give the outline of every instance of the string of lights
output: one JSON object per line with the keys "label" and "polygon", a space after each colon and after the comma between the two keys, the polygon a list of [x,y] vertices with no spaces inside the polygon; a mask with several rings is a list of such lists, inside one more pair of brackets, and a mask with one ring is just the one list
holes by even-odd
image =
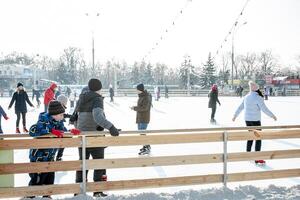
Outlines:
{"label": "string of lights", "polygon": [[245,4],[243,6],[241,11],[238,15],[233,24],[229,30],[229,31],[226,35],[224,39],[225,40],[222,40],[221,44],[217,49],[213,57],[212,57],[213,59],[219,54],[221,50],[224,46],[225,44],[228,40],[229,36],[233,34],[233,32],[237,26],[241,17],[242,17],[247,6],[250,0],[246,0]]}
{"label": "string of lights", "polygon": [[147,53],[143,58],[143,60],[144,60],[151,56],[152,53],[157,49],[160,44],[167,36],[167,35],[171,30],[171,29],[175,27],[177,23],[177,20],[182,16],[186,9],[190,2],[191,4],[192,0],[186,0],[186,2],[182,9],[178,12],[172,21],[172,22],[168,28],[164,29],[162,30],[164,30],[161,35],[159,39],[157,40],[153,46]]}

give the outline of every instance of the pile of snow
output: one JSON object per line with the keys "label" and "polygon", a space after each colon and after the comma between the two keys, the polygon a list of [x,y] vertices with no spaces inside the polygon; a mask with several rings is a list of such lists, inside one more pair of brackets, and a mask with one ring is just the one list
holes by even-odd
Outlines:
{"label": "pile of snow", "polygon": [[[149,193],[133,194],[125,196],[114,195],[110,195],[105,198],[99,198],[97,199],[110,200],[172,200],[234,200],[300,200],[300,185],[294,186],[289,188],[285,187],[278,187],[274,185],[271,185],[267,188],[263,188],[263,189],[252,186],[241,186],[234,189],[233,190],[229,189],[217,188],[198,190],[192,190],[180,191],[174,194],[164,193],[159,194],[153,193]],[[95,199],[89,196],[78,195],[78,196],[70,198],[64,198],[64,200],[91,200]],[[40,200],[43,198],[36,198],[33,200]]]}

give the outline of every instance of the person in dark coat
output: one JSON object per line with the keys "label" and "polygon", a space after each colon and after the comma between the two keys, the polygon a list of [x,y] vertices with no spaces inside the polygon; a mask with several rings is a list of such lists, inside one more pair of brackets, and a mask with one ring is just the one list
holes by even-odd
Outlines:
{"label": "person in dark coat", "polygon": [[[109,130],[110,134],[113,136],[119,136],[119,131],[111,122],[106,119],[104,112],[104,105],[103,98],[101,94],[102,84],[100,80],[96,79],[90,79],[88,83],[88,88],[84,88],[82,92],[79,97],[75,111],[76,110],[78,113],[78,118],[76,122],[76,128],[82,131],[97,131],[99,126]],[[89,159],[90,155],[94,159],[104,159],[104,147],[93,147],[91,148],[86,148],[86,154],[84,159],[82,156],[82,148],[79,148],[79,160],[85,159]],[[106,181],[107,176],[106,175],[106,169],[95,169],[93,178],[94,182]],[[76,183],[80,183],[87,180],[83,180],[82,171],[76,171]],[[97,191],[93,193],[93,197],[104,197],[108,195],[101,191]]]}
{"label": "person in dark coat", "polygon": [[3,134],[3,132],[1,124],[1,120],[2,116],[3,116],[5,120],[8,120],[9,118],[4,110],[0,104],[0,134]]}
{"label": "person in dark coat", "polygon": [[15,112],[17,116],[16,127],[16,133],[20,133],[19,124],[21,116],[22,116],[23,128],[23,132],[27,133],[28,131],[26,127],[26,118],[27,108],[26,101],[31,107],[35,107],[34,106],[30,101],[28,97],[27,92],[24,90],[23,85],[22,83],[18,83],[17,86],[17,91],[14,93],[8,108],[9,110],[15,102]]}
{"label": "person in dark coat", "polygon": [[110,102],[114,102],[114,98],[113,100],[114,96],[114,90],[111,84],[109,89],[110,97]]}
{"label": "person in dark coat", "polygon": [[[147,92],[148,91],[144,89],[144,85],[142,83],[138,85],[137,84],[138,99],[137,106],[134,106],[130,108],[135,111],[136,111],[136,122],[138,126],[138,130],[146,130],[148,125],[150,121],[150,113],[152,102],[152,98],[151,94]],[[140,150],[139,155],[149,154],[151,150],[151,146],[149,145],[144,145]]]}
{"label": "person in dark coat", "polygon": [[208,107],[212,109],[211,116],[211,120],[209,120],[213,123],[215,123],[216,122],[215,117],[216,110],[217,104],[216,106],[217,102],[220,106],[221,104],[218,98],[218,89],[216,84],[214,84],[211,89],[211,90],[208,95],[209,99],[209,102]]}
{"label": "person in dark coat", "polygon": [[169,94],[168,96],[169,91],[167,85],[165,85],[165,98],[169,98]]}

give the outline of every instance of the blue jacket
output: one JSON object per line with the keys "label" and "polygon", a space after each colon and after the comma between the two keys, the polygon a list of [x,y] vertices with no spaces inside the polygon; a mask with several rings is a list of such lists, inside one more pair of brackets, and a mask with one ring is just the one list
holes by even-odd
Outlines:
{"label": "blue jacket", "polygon": [[[36,124],[32,125],[29,131],[30,136],[35,137],[37,137],[49,134],[53,128],[58,130],[67,131],[63,123],[63,121],[59,121],[59,122],[53,119],[52,116],[47,113],[43,112],[44,113],[40,113],[38,121]],[[52,148],[50,149],[30,149],[29,156],[30,162],[46,162],[53,161],[56,153],[58,149],[56,148]]]}
{"label": "blue jacket", "polygon": [[244,111],[244,115],[245,121],[261,121],[261,111],[262,111],[267,115],[270,117],[274,117],[274,115],[266,106],[262,97],[257,94],[259,93],[251,91],[245,96],[242,102],[235,112],[234,117],[237,117],[243,109]]}

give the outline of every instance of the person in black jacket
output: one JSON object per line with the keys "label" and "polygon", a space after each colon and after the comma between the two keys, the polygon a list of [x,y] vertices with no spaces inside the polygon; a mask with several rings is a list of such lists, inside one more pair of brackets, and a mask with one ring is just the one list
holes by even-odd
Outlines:
{"label": "person in black jacket", "polygon": [[15,102],[15,112],[17,116],[16,127],[16,133],[20,133],[19,124],[21,116],[22,115],[23,128],[23,132],[26,133],[29,131],[26,128],[26,116],[27,110],[26,101],[31,107],[35,107],[34,106],[30,101],[28,97],[27,92],[24,90],[23,85],[22,83],[18,83],[17,86],[17,91],[14,93],[8,108],[9,110]]}
{"label": "person in black jacket", "polygon": [[215,118],[216,108],[217,107],[216,102],[217,104],[217,101],[220,106],[221,104],[218,98],[218,89],[216,84],[213,84],[212,88],[211,89],[211,90],[208,95],[209,99],[209,103],[208,107],[212,109],[211,116],[211,123],[215,123],[217,121],[213,118]]}

